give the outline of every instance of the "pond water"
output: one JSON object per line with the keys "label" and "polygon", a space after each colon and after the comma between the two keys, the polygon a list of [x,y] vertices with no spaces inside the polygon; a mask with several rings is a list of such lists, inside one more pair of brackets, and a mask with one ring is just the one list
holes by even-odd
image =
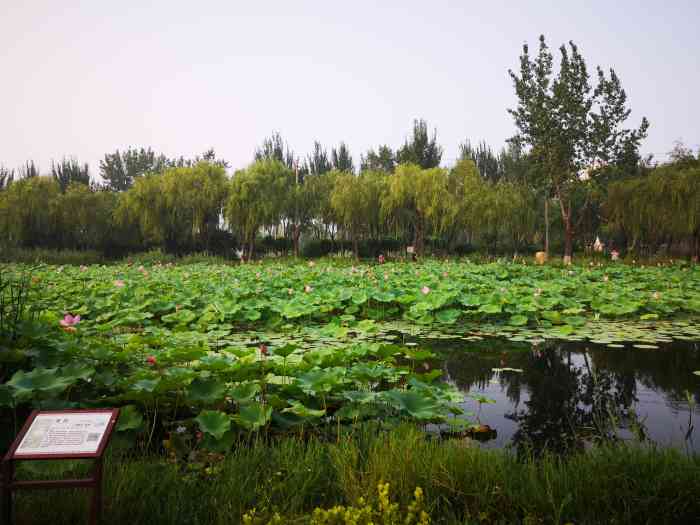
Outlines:
{"label": "pond water", "polygon": [[589,343],[549,341],[536,344],[516,344],[499,338],[475,342],[432,340],[420,340],[419,344],[438,353],[447,379],[466,393],[467,399],[462,408],[475,414],[470,416],[493,431],[476,434],[484,447],[512,446],[518,449],[540,450],[545,447],[560,451],[584,448],[603,436],[614,439],[638,440],[700,453],[700,436],[697,427],[700,420],[700,378],[692,372],[700,369],[700,342],[677,342],[662,344],[656,349],[636,349],[630,344],[618,349]]}

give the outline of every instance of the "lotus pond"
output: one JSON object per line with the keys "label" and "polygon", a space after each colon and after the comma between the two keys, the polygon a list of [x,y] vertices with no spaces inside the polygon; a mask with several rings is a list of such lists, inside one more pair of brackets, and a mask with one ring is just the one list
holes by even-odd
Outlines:
{"label": "lotus pond", "polygon": [[[418,263],[359,265],[334,261],[237,265],[129,265],[74,267],[3,265],[0,395],[2,426],[12,433],[30,408],[122,406],[118,429],[124,438],[151,448],[161,443],[179,452],[196,448],[224,451],[239,437],[255,433],[333,433],[370,419],[388,424],[412,419],[431,431],[451,436],[469,435],[483,440],[486,446],[581,448],[601,437],[624,439],[635,437],[698,451],[693,429],[700,393],[700,267],[691,265],[637,266],[592,263],[575,267],[535,266],[519,262],[483,264],[435,260]],[[14,304],[18,288],[26,291],[24,305]]]}

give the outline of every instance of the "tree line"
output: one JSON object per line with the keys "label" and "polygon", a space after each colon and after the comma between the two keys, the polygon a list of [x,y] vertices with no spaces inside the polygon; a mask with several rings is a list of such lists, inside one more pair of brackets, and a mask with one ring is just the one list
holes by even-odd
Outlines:
{"label": "tree line", "polygon": [[308,156],[296,156],[277,132],[262,142],[249,166],[228,174],[229,164],[212,150],[193,158],[168,158],[149,149],[130,148],[105,155],[99,166],[101,182],[91,179],[87,165],[69,157],[52,165],[43,175],[32,160],[16,171],[0,167],[0,243],[6,246],[93,249],[112,256],[158,247],[170,253],[205,251],[230,254],[237,247],[248,257],[272,247],[299,255],[305,246],[324,245],[325,251],[350,247],[356,256],[412,244],[419,255],[429,247],[447,253],[475,249],[500,254],[557,247],[569,259],[574,249],[590,246],[598,235],[612,247],[644,254],[661,250],[700,255],[700,156],[677,144],[668,163],[656,165],[638,154],[649,125],[644,117],[636,128],[624,127],[630,114],[626,94],[615,71],[597,68],[593,83],[582,56],[574,42],[560,47],[558,68],[543,36],[534,58],[526,44],[523,48],[518,72],[510,71],[518,103],[510,110],[517,132],[500,151],[467,140],[459,145],[459,157],[452,167],[442,167],[443,148],[424,120],[416,120],[403,146],[381,145],[361,154],[357,166],[345,142],[329,150],[317,141]]}

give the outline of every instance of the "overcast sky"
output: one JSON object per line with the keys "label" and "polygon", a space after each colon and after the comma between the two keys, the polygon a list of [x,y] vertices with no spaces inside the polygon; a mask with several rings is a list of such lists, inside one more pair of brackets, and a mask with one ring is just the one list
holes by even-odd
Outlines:
{"label": "overcast sky", "polygon": [[697,0],[549,2],[461,1],[264,1],[0,0],[0,165],[15,167],[27,159],[35,159],[45,172],[51,160],[68,155],[90,163],[94,175],[104,153],[132,146],[148,146],[169,156],[194,155],[212,146],[237,169],[251,162],[255,146],[276,129],[298,155],[305,155],[317,139],[329,148],[345,140],[357,165],[361,153],[379,144],[400,145],[410,130],[413,118],[425,118],[445,149],[443,164],[453,163],[459,143],[468,137],[474,142],[485,140],[498,149],[515,130],[506,109],[516,103],[508,68],[516,68],[523,42],[536,46],[538,36],[544,32],[552,49],[571,39],[578,44],[592,73],[595,66],[613,67],[621,78],[633,111],[629,125],[636,126],[644,114],[652,124],[642,150],[662,159],[678,138],[695,149],[700,144],[700,58],[700,4]]}

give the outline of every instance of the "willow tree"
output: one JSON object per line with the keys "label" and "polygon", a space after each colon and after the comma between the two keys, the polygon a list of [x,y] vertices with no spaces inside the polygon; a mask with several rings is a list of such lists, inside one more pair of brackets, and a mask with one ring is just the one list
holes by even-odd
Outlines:
{"label": "willow tree", "polygon": [[118,195],[113,192],[97,190],[79,182],[71,182],[57,201],[56,221],[58,225],[57,234],[62,248],[81,249],[102,249],[112,243],[119,234],[115,225],[113,216],[118,200]]}
{"label": "willow tree", "polygon": [[350,173],[337,173],[330,201],[339,225],[347,232],[352,243],[354,257],[359,259],[359,248],[358,243],[360,234],[367,229],[367,202],[365,198],[365,188],[362,179]]}
{"label": "willow tree", "polygon": [[12,184],[1,194],[0,213],[0,231],[7,244],[31,247],[46,246],[56,246],[58,238],[57,204],[60,193],[60,186],[52,177],[44,176],[36,176],[17,181]]}
{"label": "willow tree", "polygon": [[447,212],[449,204],[449,199],[446,170],[439,168],[422,169],[416,164],[405,164],[398,167],[395,173],[387,177],[387,188],[382,201],[382,211],[385,217],[392,221],[397,226],[409,229],[413,234],[413,244],[418,255],[423,253],[426,233],[442,231],[443,220]]}
{"label": "willow tree", "polygon": [[[538,56],[531,60],[527,43],[523,46],[519,74],[509,70],[518,100],[517,108],[509,110],[515,121],[518,132],[512,142],[529,147],[530,160],[535,164],[535,185],[544,187],[547,194],[550,190],[558,202],[564,227],[565,241],[564,257],[567,262],[571,260],[574,241],[594,191],[599,166],[628,165],[638,161],[638,148],[648,129],[648,122],[645,117],[637,129],[626,129],[622,127],[631,112],[627,107],[627,96],[615,71],[611,69],[607,75],[601,68],[597,67],[597,85],[593,89],[585,62],[576,45],[570,41],[569,47],[561,46],[559,69],[555,76],[553,69],[553,57],[541,35]],[[584,198],[575,198],[576,192]]]}
{"label": "willow tree", "polygon": [[245,244],[248,258],[252,258],[255,251],[255,239],[261,228],[265,226],[277,225],[282,218],[287,201],[286,194],[289,188],[290,169],[278,160],[264,158],[255,162],[246,169],[237,171],[232,178],[229,189],[229,195],[225,205],[224,215],[231,229],[237,232]]}
{"label": "willow tree", "polygon": [[208,248],[210,239],[219,222],[226,196],[228,184],[224,168],[203,161],[191,167],[170,168],[161,173],[136,178],[133,185],[125,194],[125,198],[121,200],[117,215],[124,223],[136,218],[142,234],[147,241],[164,245],[166,250],[176,252],[197,246]]}
{"label": "willow tree", "polygon": [[627,250],[636,251],[641,243],[648,243],[652,249],[663,243],[683,242],[689,244],[695,257],[700,256],[700,167],[685,167],[680,164],[656,168],[647,175],[615,182],[610,185],[603,210],[610,229],[622,233],[628,243]]}
{"label": "willow tree", "polygon": [[358,176],[351,173],[337,171],[335,177],[335,183],[330,196],[330,203],[338,223],[348,234],[352,243],[355,258],[359,258],[359,240],[362,235],[367,235],[377,231],[381,219],[381,204],[384,193],[384,181],[386,177],[383,173],[365,171]]}

